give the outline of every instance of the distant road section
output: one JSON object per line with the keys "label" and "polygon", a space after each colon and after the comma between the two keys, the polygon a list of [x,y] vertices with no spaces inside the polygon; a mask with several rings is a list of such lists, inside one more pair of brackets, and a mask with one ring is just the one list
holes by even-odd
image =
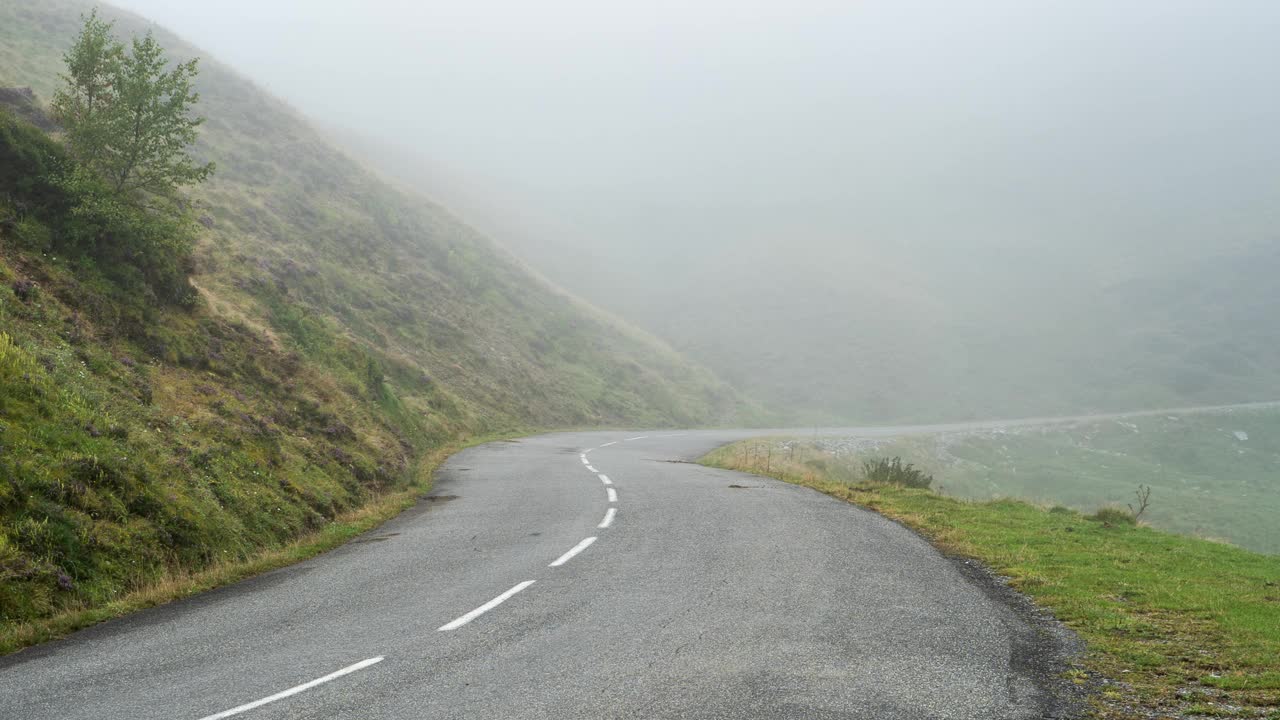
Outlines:
{"label": "distant road section", "polygon": [[407,720],[462,718],[778,718],[977,719],[1062,717],[1057,677],[1072,640],[966,564],[943,557],[921,538],[880,516],[804,488],[688,463],[719,445],[758,431],[554,434],[472,448],[449,460],[428,500],[391,522],[332,553],[228,587],[102,625],[0,660],[0,716],[28,720],[221,718]]}

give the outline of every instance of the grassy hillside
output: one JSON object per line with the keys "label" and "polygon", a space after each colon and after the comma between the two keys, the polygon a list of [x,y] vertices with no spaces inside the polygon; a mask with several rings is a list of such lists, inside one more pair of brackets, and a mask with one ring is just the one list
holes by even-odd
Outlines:
{"label": "grassy hillside", "polygon": [[[206,123],[197,153],[218,163],[219,173],[198,195],[211,226],[200,248],[196,281],[215,312],[258,320],[283,344],[307,351],[308,358],[325,357],[334,337],[348,336],[381,355],[406,396],[446,390],[455,395],[471,421],[497,427],[517,423],[691,423],[727,417],[738,410],[737,399],[726,387],[653,340],[609,320],[533,279],[487,240],[437,206],[392,191],[321,140],[302,117],[207,57],[199,83]],[[69,0],[33,2],[2,1],[0,9],[0,84],[30,86],[47,99],[55,85],[61,54],[91,3]],[[200,54],[158,27],[157,36],[176,59]],[[110,10],[121,34],[139,33],[148,27],[138,18]]]}
{"label": "grassy hillside", "polygon": [[1133,503],[1138,484],[1152,487],[1151,506],[1143,518],[1156,527],[1189,535],[1226,540],[1258,552],[1280,554],[1280,496],[1276,492],[1276,474],[1280,466],[1280,407],[1259,407],[1210,412],[1161,415],[1043,427],[935,434],[884,441],[852,440],[821,441],[824,446],[846,452],[852,457],[896,454],[931,471],[946,494],[973,499],[1019,497],[1046,504],[1059,504],[1090,513],[1103,505]]}
{"label": "grassy hillside", "polygon": [[1087,642],[1087,650],[1071,679],[1092,689],[1092,716],[1112,720],[1144,718],[1280,718],[1280,559],[1213,542],[1174,535],[1120,521],[1101,522],[1064,507],[1046,509],[1017,500],[966,501],[923,490],[866,482],[855,457],[798,440],[751,441],[720,449],[702,460],[708,464],[767,475],[807,486],[880,512],[922,533],[944,551],[980,560],[1077,632]]}
{"label": "grassy hillside", "polygon": [[[0,115],[0,407],[0,622],[6,626],[99,606],[180,574],[252,558],[266,548],[280,548],[390,493],[426,486],[432,452],[470,437],[525,428],[579,425],[684,425],[741,420],[745,407],[731,389],[659,343],[596,312],[540,281],[443,209],[388,188],[321,140],[299,115],[207,57],[199,81],[205,125],[196,153],[218,164],[217,176],[193,196],[202,225],[195,255],[194,305],[163,305],[123,281],[128,264],[64,252],[58,197],[39,203],[32,183],[42,167],[61,162],[57,143],[6,111]],[[73,0],[0,0],[0,86],[29,86],[47,102],[61,68],[61,56],[92,4]],[[122,37],[146,30],[143,20],[107,8]],[[176,59],[199,53],[158,27],[155,35]]]}

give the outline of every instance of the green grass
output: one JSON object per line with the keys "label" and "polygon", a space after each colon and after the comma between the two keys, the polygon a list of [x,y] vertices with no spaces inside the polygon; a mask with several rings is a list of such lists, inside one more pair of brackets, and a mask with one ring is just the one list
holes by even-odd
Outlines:
{"label": "green grass", "polygon": [[1095,521],[1063,506],[1050,510],[1019,500],[967,501],[929,491],[866,483],[850,459],[795,440],[793,450],[778,441],[754,441],[722,448],[702,459],[705,464],[767,475],[814,488],[884,514],[920,532],[945,551],[980,560],[1077,632],[1088,644],[1082,672],[1072,676],[1083,684],[1089,676],[1111,680],[1094,694],[1094,713],[1103,718],[1158,717],[1204,716],[1270,718],[1280,715],[1280,559],[1219,543],[1167,533],[1143,526]]}
{"label": "green grass", "polygon": [[[6,254],[0,257],[0,518],[0,623],[6,625],[54,616],[75,608],[104,606],[177,573],[250,560],[266,549],[277,549],[384,494],[411,487],[414,468],[431,448],[424,426],[380,409],[335,385],[333,378],[273,348],[252,333],[199,309],[162,314],[143,341],[104,334],[88,310],[66,299],[96,299],[98,307],[111,306],[111,297],[84,283],[60,260]],[[12,290],[17,276],[38,279],[39,291],[23,300]],[[147,355],[146,343],[162,343],[173,363]]]}
{"label": "green grass", "polygon": [[1260,407],[1222,411],[1151,416],[1007,430],[923,435],[847,448],[864,456],[900,456],[930,471],[945,494],[974,499],[1017,496],[1042,504],[1062,504],[1089,514],[1104,505],[1124,506],[1135,503],[1134,494],[1140,484],[1151,487],[1150,507],[1142,519],[1159,528],[1211,539],[1222,539],[1262,553],[1280,553],[1280,493],[1276,493],[1276,469],[1280,460],[1280,407]]}
{"label": "green grass", "polygon": [[213,563],[195,568],[177,564],[167,566],[161,573],[105,601],[86,600],[62,606],[57,612],[30,619],[0,623],[0,655],[42,642],[52,640],[84,627],[201,592],[309,558],[338,546],[375,527],[415,504],[430,489],[433,473],[441,462],[460,448],[510,436],[472,437],[460,443],[442,447],[420,459],[410,481],[403,486],[375,494],[357,508],[340,513],[319,527],[278,545],[261,548],[243,557],[217,559]]}

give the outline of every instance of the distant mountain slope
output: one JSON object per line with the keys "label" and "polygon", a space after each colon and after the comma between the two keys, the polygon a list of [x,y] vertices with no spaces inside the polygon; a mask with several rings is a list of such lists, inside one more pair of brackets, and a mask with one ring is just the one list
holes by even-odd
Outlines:
{"label": "distant mountain slope", "polygon": [[[1075,242],[1052,246],[1033,235],[978,240],[938,236],[918,245],[878,245],[870,240],[830,244],[709,237],[696,248],[657,236],[645,244],[560,245],[513,233],[511,248],[559,283],[652,332],[798,424],[953,420],[1260,401],[1280,399],[1280,342],[1275,323],[1265,318],[1280,302],[1275,278],[1280,269],[1280,241],[1259,231],[1250,243],[1228,242],[1207,233],[1193,243],[1140,235],[1119,242],[1083,235]],[[663,293],[650,292],[654,277],[662,278]],[[586,257],[602,270],[585,274]],[[795,217],[797,232],[802,234],[806,218]]]}
{"label": "distant mountain slope", "polygon": [[[1225,106],[1201,119],[1244,124],[1240,137],[1205,143],[1169,138],[1148,148],[1146,162],[1100,153],[1072,156],[1046,140],[1031,150],[1002,135],[973,163],[946,164],[986,146],[951,136],[941,157],[909,150],[827,158],[832,165],[869,167],[866,178],[849,186],[813,186],[824,172],[775,187],[776,205],[758,201],[743,215],[754,190],[723,178],[661,203],[643,193],[596,200],[538,190],[561,203],[561,217],[550,215],[511,177],[471,178],[435,158],[428,143],[396,146],[397,138],[362,140],[347,132],[346,140],[403,182],[468,209],[468,217],[556,282],[654,333],[797,424],[953,420],[1273,400],[1280,398],[1280,338],[1267,313],[1279,304],[1280,240],[1265,194],[1277,186],[1277,146],[1266,133],[1246,130],[1259,110]],[[1114,136],[1138,147],[1146,130],[1116,127]],[[1147,129],[1157,135],[1181,124],[1172,118]],[[953,182],[937,186],[930,178],[935,170],[954,175]],[[816,198],[796,205],[797,188],[814,190]],[[781,183],[759,167],[750,180]],[[945,114],[927,121],[941,129],[954,117]],[[899,138],[950,137],[932,130]],[[1213,91],[1249,94],[1225,82]],[[863,78],[849,77],[848,91],[861,90]],[[869,129],[854,125],[848,136],[865,137]],[[664,108],[679,126],[681,108]],[[1217,13],[1233,24],[1245,21],[1231,13]],[[1000,123],[980,126],[1000,135]]]}
{"label": "distant mountain slope", "polygon": [[[1167,261],[1156,251],[1102,270],[1071,268],[1070,260],[1050,253],[1031,261],[974,251],[974,262],[986,261],[988,268],[967,271],[963,259],[938,261],[925,255],[860,259],[844,264],[844,284],[823,281],[820,268],[797,271],[765,264],[774,277],[759,280],[777,290],[774,303],[742,288],[732,289],[701,318],[686,314],[677,321],[644,315],[646,305],[614,309],[668,339],[678,348],[711,367],[737,386],[795,416],[863,421],[932,420],[1026,416],[1261,401],[1280,399],[1280,334],[1270,317],[1280,301],[1274,279],[1280,270],[1280,246],[1264,238],[1251,248],[1218,248],[1209,242],[1192,258]],[[1108,266],[1112,251],[1082,245],[1060,251],[1093,254],[1095,263]],[[729,319],[728,308],[757,319],[750,333]],[[672,301],[688,299],[673,290]]]}
{"label": "distant mountain slope", "polygon": [[[421,484],[431,451],[476,435],[524,429],[592,425],[668,426],[749,421],[753,410],[729,387],[660,343],[551,287],[441,208],[393,190],[324,142],[296,113],[206,56],[200,73],[201,113],[209,117],[196,152],[219,165],[214,179],[193,194],[202,223],[193,281],[202,296],[194,307],[157,306],[115,281],[88,257],[56,252],[63,203],[32,204],[32,180],[61,160],[61,147],[48,134],[16,116],[44,122],[25,91],[0,95],[0,647],[13,647],[12,624],[101,606],[164,578],[247,558],[322,527],[380,494]],[[62,65],[61,56],[92,4],[75,0],[0,0],[0,87],[29,86],[47,103]],[[146,30],[143,20],[107,8],[123,37]],[[158,27],[156,37],[177,58],[200,54]]]}

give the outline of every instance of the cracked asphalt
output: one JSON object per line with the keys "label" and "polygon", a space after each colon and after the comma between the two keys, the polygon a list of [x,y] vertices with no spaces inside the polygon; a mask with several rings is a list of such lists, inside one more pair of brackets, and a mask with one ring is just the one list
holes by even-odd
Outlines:
{"label": "cracked asphalt", "polygon": [[[89,629],[0,660],[0,717],[27,720],[207,718],[286,691],[374,657],[382,661],[233,715],[237,718],[401,720],[431,718],[831,718],[976,719],[1066,717],[1070,704],[1057,679],[1072,639],[982,574],[940,554],[919,537],[889,520],[808,489],[671,460],[693,460],[744,431],[699,431],[626,440],[640,433],[563,433],[480,446],[454,456],[441,471],[429,500],[367,535],[323,556],[228,587]],[[437,629],[530,579],[533,583],[459,628]],[[619,499],[610,504],[603,481],[584,466],[580,453],[590,447],[589,463],[611,479]],[[558,568],[547,566],[589,536],[598,539]],[[608,528],[597,527],[609,506],[618,511]]]}

